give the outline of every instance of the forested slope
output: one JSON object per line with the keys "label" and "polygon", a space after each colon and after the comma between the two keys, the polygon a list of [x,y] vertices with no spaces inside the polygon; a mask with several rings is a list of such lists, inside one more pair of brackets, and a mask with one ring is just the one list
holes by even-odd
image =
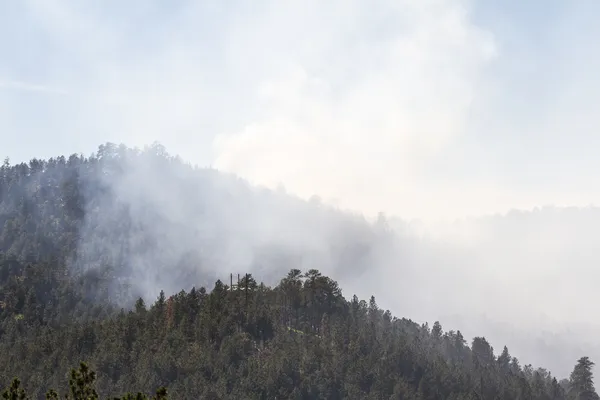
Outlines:
{"label": "forested slope", "polygon": [[107,144],[90,157],[73,155],[11,166],[7,161],[0,171],[0,224],[3,228],[0,238],[0,249],[23,260],[66,263],[71,273],[92,273],[97,282],[86,291],[88,297],[126,302],[141,296],[152,300],[161,289],[171,294],[198,284],[212,285],[216,279],[233,272],[252,272],[271,283],[276,283],[279,276],[294,267],[305,270],[319,264],[324,272],[331,273],[343,268],[346,273],[363,270],[370,264],[374,247],[383,247],[385,231],[370,224],[363,218],[322,206],[318,201],[306,202],[283,193],[254,187],[236,177],[223,174],[208,168],[194,168],[167,154],[159,144],[143,151]]}
{"label": "forested slope", "polygon": [[[517,359],[511,357],[506,348],[497,356],[485,338],[475,338],[469,347],[459,331],[444,331],[437,322],[431,328],[398,318],[378,308],[374,297],[368,303],[355,298],[346,302],[336,282],[314,270],[303,273],[294,269],[273,289],[257,283],[249,274],[233,289],[219,280],[209,293],[202,287],[167,298],[161,293],[157,301],[148,308],[140,298],[132,311],[91,310],[87,320],[74,318],[58,325],[32,301],[33,294],[26,296],[17,290],[25,284],[34,285],[25,268],[17,269],[11,280],[12,296],[22,303],[3,308],[0,352],[2,359],[0,377],[6,384],[13,375],[20,376],[33,395],[39,397],[50,387],[65,388],[63,383],[68,367],[85,359],[98,374],[97,390],[104,395],[135,391],[149,392],[166,385],[173,398],[324,398],[466,399],[487,398],[514,399],[564,399],[568,384],[561,385],[546,370],[520,366]],[[63,304],[62,312],[77,316],[77,302],[62,302],[60,297],[52,299]]]}
{"label": "forested slope", "polygon": [[[208,398],[437,399],[534,399],[593,398],[579,392],[590,390],[592,362],[582,357],[569,381],[558,382],[548,371],[522,365],[505,349],[496,352],[482,336],[468,343],[459,331],[444,331],[437,322],[431,327],[396,317],[378,307],[373,296],[368,303],[355,297],[344,298],[338,283],[320,273],[334,276],[364,269],[389,245],[385,226],[281,194],[263,191],[212,170],[192,168],[167,155],[158,145],[142,152],[106,144],[92,157],[73,156],[13,165],[7,161],[0,169],[0,384],[6,386],[18,375],[31,398],[43,398],[48,389],[68,390],[68,370],[84,360],[99,375],[95,386],[102,397],[137,391],[150,393],[167,386],[170,398],[183,399]],[[258,283],[252,275],[243,275],[238,286],[237,272],[259,273],[266,283]],[[246,229],[253,222],[260,223],[262,234]]]}

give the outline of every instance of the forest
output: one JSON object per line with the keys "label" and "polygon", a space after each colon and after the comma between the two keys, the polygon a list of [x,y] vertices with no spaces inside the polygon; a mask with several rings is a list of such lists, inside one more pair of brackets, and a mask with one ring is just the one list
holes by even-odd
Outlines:
{"label": "forest", "polygon": [[[571,375],[563,379],[542,368],[522,363],[504,345],[498,350],[481,335],[469,341],[458,330],[396,316],[379,306],[375,297],[346,296],[335,278],[352,273],[364,273],[382,249],[389,249],[389,229],[381,219],[372,225],[361,217],[325,208],[315,199],[305,202],[283,193],[266,191],[211,169],[191,166],[167,154],[159,144],[140,150],[108,143],[91,156],[73,155],[13,164],[7,159],[0,169],[0,388],[4,399],[99,399],[455,399],[598,399],[593,383],[593,361],[584,355],[574,361]],[[270,214],[276,213],[259,238],[244,227]],[[287,237],[271,227],[276,223],[292,226]],[[242,196],[246,201],[234,207],[230,199]],[[153,182],[160,182],[161,190],[154,190]],[[174,203],[175,198],[186,198],[185,203]]]}

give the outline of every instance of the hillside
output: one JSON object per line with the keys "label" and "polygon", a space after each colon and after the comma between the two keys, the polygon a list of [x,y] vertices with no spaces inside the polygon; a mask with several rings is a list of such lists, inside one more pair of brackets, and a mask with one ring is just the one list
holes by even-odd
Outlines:
{"label": "hillside", "polygon": [[[150,301],[161,290],[172,293],[201,284],[209,285],[231,272],[251,272],[272,283],[290,267],[305,269],[319,264],[329,273],[343,268],[345,272],[362,271],[369,265],[374,248],[382,245],[381,236],[386,233],[362,219],[321,205],[317,200],[308,203],[283,193],[253,187],[236,177],[222,174],[212,169],[194,168],[167,154],[159,144],[141,151],[108,144],[100,147],[97,153],[88,158],[81,156],[59,157],[45,161],[33,160],[29,163],[2,167],[0,190],[0,226],[4,227],[0,245],[5,252],[25,260],[59,260],[68,264],[69,272],[94,274],[99,281],[95,290],[87,295],[124,303],[141,296]],[[123,289],[129,289],[128,295],[123,298]]]}
{"label": "hillside", "polygon": [[[98,375],[97,390],[103,397],[131,391],[153,392],[165,385],[171,398],[271,398],[524,399],[564,399],[566,391],[574,395],[591,380],[589,360],[582,358],[569,381],[558,382],[548,371],[521,364],[505,349],[496,352],[484,337],[475,337],[469,344],[459,331],[444,331],[439,323],[424,325],[391,315],[379,307],[373,296],[368,302],[343,294],[337,282],[327,277],[363,276],[389,255],[401,251],[383,218],[376,223],[324,206],[316,199],[307,203],[284,193],[255,188],[243,181],[210,169],[193,168],[170,156],[158,144],[142,151],[106,144],[92,157],[72,156],[12,165],[7,160],[0,170],[0,383],[6,387],[18,375],[33,398],[42,398],[49,388],[66,391],[68,370],[85,360]],[[404,280],[398,281],[397,291],[414,284],[410,270],[403,270]],[[242,273],[241,284],[232,289],[238,273]]]}
{"label": "hillside", "polygon": [[[337,283],[314,270],[303,274],[293,269],[275,288],[256,283],[251,276],[245,276],[234,289],[218,281],[209,293],[202,287],[167,298],[162,294],[148,308],[140,298],[132,311],[115,313],[84,322],[75,318],[59,327],[50,327],[29,298],[24,298],[25,305],[3,309],[0,380],[6,381],[15,374],[21,376],[25,387],[35,388],[33,395],[39,397],[48,386],[60,387],[68,367],[86,359],[98,374],[97,390],[104,395],[128,391],[150,391],[166,385],[173,398],[312,398],[333,399],[337,398],[454,399],[494,398],[509,399],[563,399],[565,390],[547,371],[520,365],[505,349],[497,356],[485,338],[475,338],[469,347],[459,331],[444,332],[439,324],[420,326],[408,320],[395,318],[387,311],[379,309],[373,297],[368,303],[355,298],[346,302]],[[19,287],[20,275],[16,272],[10,285]],[[81,306],[63,311],[77,313]],[[18,291],[13,297],[22,299]]]}

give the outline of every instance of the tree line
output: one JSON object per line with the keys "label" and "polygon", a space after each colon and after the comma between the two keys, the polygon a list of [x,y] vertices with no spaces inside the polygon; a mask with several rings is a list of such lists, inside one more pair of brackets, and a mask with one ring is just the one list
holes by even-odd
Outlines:
{"label": "tree line", "polygon": [[[13,292],[18,299],[0,312],[2,331],[0,342],[0,381],[9,387],[6,396],[21,396],[20,385],[30,388],[32,398],[42,398],[48,393],[82,393],[88,390],[91,396],[113,396],[117,393],[145,393],[159,390],[155,396],[167,396],[162,388],[167,387],[174,398],[338,399],[590,399],[597,398],[593,382],[592,361],[583,356],[577,363],[569,379],[560,382],[545,369],[522,364],[504,347],[498,355],[484,337],[476,337],[468,344],[460,331],[444,331],[438,321],[431,326],[392,316],[390,312],[380,309],[374,297],[367,302],[356,297],[346,300],[336,282],[315,270],[304,273],[294,268],[274,287],[258,284],[249,273],[234,288],[218,280],[210,292],[202,287],[168,297],[162,292],[150,307],[140,297],[131,310],[107,310],[104,316],[88,318],[57,325],[38,313],[38,307],[27,301],[25,292]],[[68,365],[76,364],[78,360],[86,360],[79,370],[71,371],[70,385],[60,384]],[[18,274],[8,278],[14,284],[34,283]],[[75,308],[63,310],[72,314],[79,306]],[[11,380],[16,374],[22,381]],[[88,365],[99,374],[90,372]]]}
{"label": "tree line", "polygon": [[[192,283],[170,297],[163,291],[151,302],[131,289],[128,249],[115,247],[129,230],[145,230],[131,221],[125,205],[117,206],[111,188],[101,176],[117,174],[124,165],[116,162],[126,150],[108,146],[89,158],[75,155],[12,165],[7,160],[0,169],[0,370],[0,387],[6,388],[2,395],[6,399],[72,398],[159,399],[169,398],[236,399],[448,399],[452,400],[491,399],[509,400],[598,399],[593,382],[593,363],[587,356],[577,360],[570,378],[559,380],[545,369],[522,364],[505,346],[499,352],[483,337],[474,337],[469,343],[459,330],[445,330],[439,322],[420,324],[380,308],[375,299],[345,298],[337,282],[316,269],[299,270],[288,256],[276,259],[289,273],[274,283],[257,282],[251,273],[242,276],[239,284],[218,280],[212,285],[195,283],[208,280],[197,272],[204,259],[187,258],[168,265],[169,257],[156,260],[164,275],[180,270],[183,262],[191,273],[180,280]],[[369,240],[364,240],[361,252],[355,242],[340,242],[340,249],[346,249],[342,259],[349,262],[368,253]],[[136,236],[146,252],[159,245],[157,237]],[[167,169],[172,160],[154,148],[153,159]],[[98,227],[82,247],[82,228]],[[100,225],[103,219],[111,219],[111,225]]]}

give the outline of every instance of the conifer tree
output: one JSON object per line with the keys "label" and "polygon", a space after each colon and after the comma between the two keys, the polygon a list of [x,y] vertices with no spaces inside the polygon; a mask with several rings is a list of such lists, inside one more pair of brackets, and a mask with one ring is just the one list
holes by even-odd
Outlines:
{"label": "conifer tree", "polygon": [[586,356],[579,359],[570,376],[570,380],[569,399],[574,400],[596,400],[600,398],[596,392],[594,385],[592,368],[595,364]]}

